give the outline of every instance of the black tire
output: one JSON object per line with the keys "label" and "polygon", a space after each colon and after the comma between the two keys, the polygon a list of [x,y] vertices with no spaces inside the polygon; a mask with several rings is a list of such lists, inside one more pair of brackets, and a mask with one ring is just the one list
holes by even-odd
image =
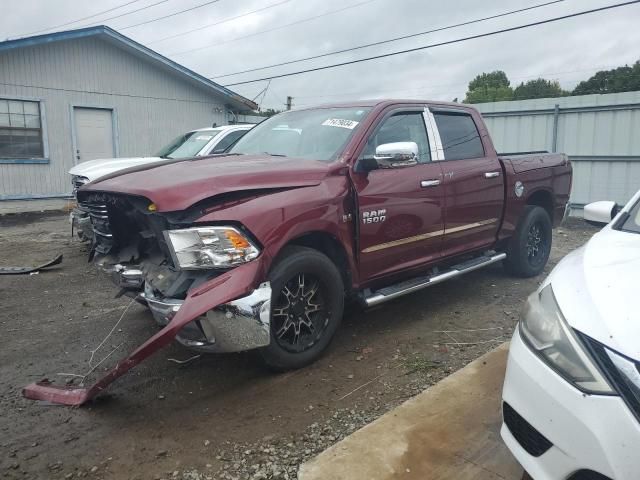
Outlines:
{"label": "black tire", "polygon": [[511,274],[522,277],[531,277],[540,274],[546,265],[550,253],[552,241],[552,224],[548,214],[542,207],[530,205],[525,207],[524,211],[513,236],[510,240],[506,250],[507,256],[504,262],[505,269]]}
{"label": "black tire", "polygon": [[320,357],[329,344],[342,319],[344,307],[344,287],[341,274],[331,260],[319,251],[305,247],[292,246],[285,248],[276,260],[268,276],[272,289],[271,312],[271,340],[270,345],[260,350],[261,354],[268,367],[277,371],[283,371],[301,368],[313,362]]}

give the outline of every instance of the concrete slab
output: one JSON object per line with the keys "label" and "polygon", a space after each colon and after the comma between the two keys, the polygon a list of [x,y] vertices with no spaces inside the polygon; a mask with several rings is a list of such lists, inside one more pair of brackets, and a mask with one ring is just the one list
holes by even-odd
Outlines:
{"label": "concrete slab", "polygon": [[509,345],[505,343],[447,378],[331,447],[300,468],[299,480],[380,480],[401,479],[512,480],[521,480],[523,471],[501,441],[499,434],[501,422],[501,392]]}
{"label": "concrete slab", "polygon": [[38,212],[53,211],[70,211],[73,207],[75,201],[71,198],[67,199],[60,198],[58,199],[55,198],[51,199],[17,200],[6,200],[0,201],[0,215]]}

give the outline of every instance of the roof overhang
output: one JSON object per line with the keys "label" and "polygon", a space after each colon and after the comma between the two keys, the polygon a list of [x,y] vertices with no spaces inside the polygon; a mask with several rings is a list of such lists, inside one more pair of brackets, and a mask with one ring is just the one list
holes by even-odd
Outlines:
{"label": "roof overhang", "polygon": [[181,75],[191,82],[225,99],[226,104],[231,108],[239,112],[256,110],[259,106],[252,101],[166,57],[153,50],[106,26],[97,26],[22,38],[8,41],[0,42],[0,52],[61,41],[68,40],[74,40],[89,37],[97,37],[165,69]]}

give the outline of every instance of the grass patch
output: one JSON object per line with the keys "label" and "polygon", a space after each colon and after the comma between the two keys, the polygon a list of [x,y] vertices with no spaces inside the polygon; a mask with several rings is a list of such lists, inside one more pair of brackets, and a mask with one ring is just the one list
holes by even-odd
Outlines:
{"label": "grass patch", "polygon": [[442,362],[430,360],[419,354],[415,354],[410,357],[406,357],[402,359],[400,363],[401,367],[405,370],[405,375],[409,375],[415,373],[426,373],[434,369],[438,368]]}

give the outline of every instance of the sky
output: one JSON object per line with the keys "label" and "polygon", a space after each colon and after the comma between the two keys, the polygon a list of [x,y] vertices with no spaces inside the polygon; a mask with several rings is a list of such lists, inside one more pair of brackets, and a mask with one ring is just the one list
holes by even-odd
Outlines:
{"label": "sky", "polygon": [[[448,26],[539,4],[549,0],[449,0],[445,2],[430,0],[130,0],[83,1],[79,0],[0,0],[0,40],[101,24],[105,24],[202,75],[224,85],[452,40],[618,3],[623,0],[565,0],[529,11],[394,42],[278,67],[224,77],[219,76]],[[232,86],[232,90],[259,103],[262,108],[284,109],[287,96],[293,96],[293,107],[370,98],[409,98],[439,100],[463,99],[468,82],[479,73],[501,69],[506,72],[513,86],[539,76],[557,81],[568,90],[597,71],[635,62],[640,58],[640,3],[611,10],[488,37],[305,74]],[[159,20],[151,20],[191,8],[192,10]],[[83,20],[79,20],[109,9],[114,10]]]}

